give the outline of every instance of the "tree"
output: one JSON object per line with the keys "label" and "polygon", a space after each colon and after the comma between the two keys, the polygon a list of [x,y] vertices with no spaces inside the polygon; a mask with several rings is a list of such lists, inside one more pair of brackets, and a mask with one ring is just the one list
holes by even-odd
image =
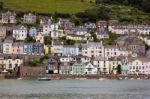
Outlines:
{"label": "tree", "polygon": [[30,62],[29,60],[29,65],[33,66],[37,66],[38,65],[38,61],[36,60],[31,60]]}
{"label": "tree", "polygon": [[4,3],[2,2],[0,2],[0,9],[2,10],[4,7]]}
{"label": "tree", "polygon": [[117,74],[121,74],[122,70],[120,63],[117,67]]}
{"label": "tree", "polygon": [[33,37],[29,36],[25,39],[25,43],[27,43],[36,42],[34,38],[33,40]]}
{"label": "tree", "polygon": [[45,35],[44,40],[45,45],[51,45],[52,38],[50,37],[52,36],[46,36]]}
{"label": "tree", "polygon": [[82,4],[84,1],[85,0],[81,0]]}

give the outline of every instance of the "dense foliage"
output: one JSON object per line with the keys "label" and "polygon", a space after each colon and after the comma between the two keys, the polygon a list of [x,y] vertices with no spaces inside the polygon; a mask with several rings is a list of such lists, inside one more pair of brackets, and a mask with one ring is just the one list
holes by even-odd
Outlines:
{"label": "dense foliage", "polygon": [[99,3],[115,4],[121,4],[134,6],[139,8],[145,11],[150,13],[150,0],[96,0],[97,5]]}

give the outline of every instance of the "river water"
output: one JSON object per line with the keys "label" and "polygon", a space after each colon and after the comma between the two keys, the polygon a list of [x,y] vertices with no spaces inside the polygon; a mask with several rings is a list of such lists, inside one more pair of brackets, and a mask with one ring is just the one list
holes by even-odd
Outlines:
{"label": "river water", "polygon": [[47,81],[27,80],[0,80],[0,99],[150,99],[150,80],[102,80],[104,81],[96,80],[57,80]]}

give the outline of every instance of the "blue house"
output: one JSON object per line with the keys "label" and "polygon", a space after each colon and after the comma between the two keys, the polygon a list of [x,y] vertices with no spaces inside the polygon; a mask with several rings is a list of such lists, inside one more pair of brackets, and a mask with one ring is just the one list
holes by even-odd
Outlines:
{"label": "blue house", "polygon": [[35,55],[40,55],[44,54],[44,45],[40,43],[33,43],[32,49],[32,53]]}
{"label": "blue house", "polygon": [[33,37],[34,39],[37,35],[37,29],[34,27],[33,27],[29,29],[29,36]]}
{"label": "blue house", "polygon": [[25,43],[23,47],[24,54],[31,55],[32,55],[32,52],[33,50],[32,51],[33,43]]}
{"label": "blue house", "polygon": [[79,48],[77,46],[71,45],[64,45],[62,51],[62,56],[69,56],[67,55],[73,56],[77,56],[79,53]]}

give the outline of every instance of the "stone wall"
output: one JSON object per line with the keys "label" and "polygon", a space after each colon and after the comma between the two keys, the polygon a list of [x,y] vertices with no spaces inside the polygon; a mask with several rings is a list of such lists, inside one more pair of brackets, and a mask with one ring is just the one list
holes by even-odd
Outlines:
{"label": "stone wall", "polygon": [[28,79],[33,78],[37,78],[43,76],[44,76],[45,72],[45,70],[44,66],[37,66],[33,67],[29,66],[21,66],[20,69],[20,77],[23,78],[30,78]]}

